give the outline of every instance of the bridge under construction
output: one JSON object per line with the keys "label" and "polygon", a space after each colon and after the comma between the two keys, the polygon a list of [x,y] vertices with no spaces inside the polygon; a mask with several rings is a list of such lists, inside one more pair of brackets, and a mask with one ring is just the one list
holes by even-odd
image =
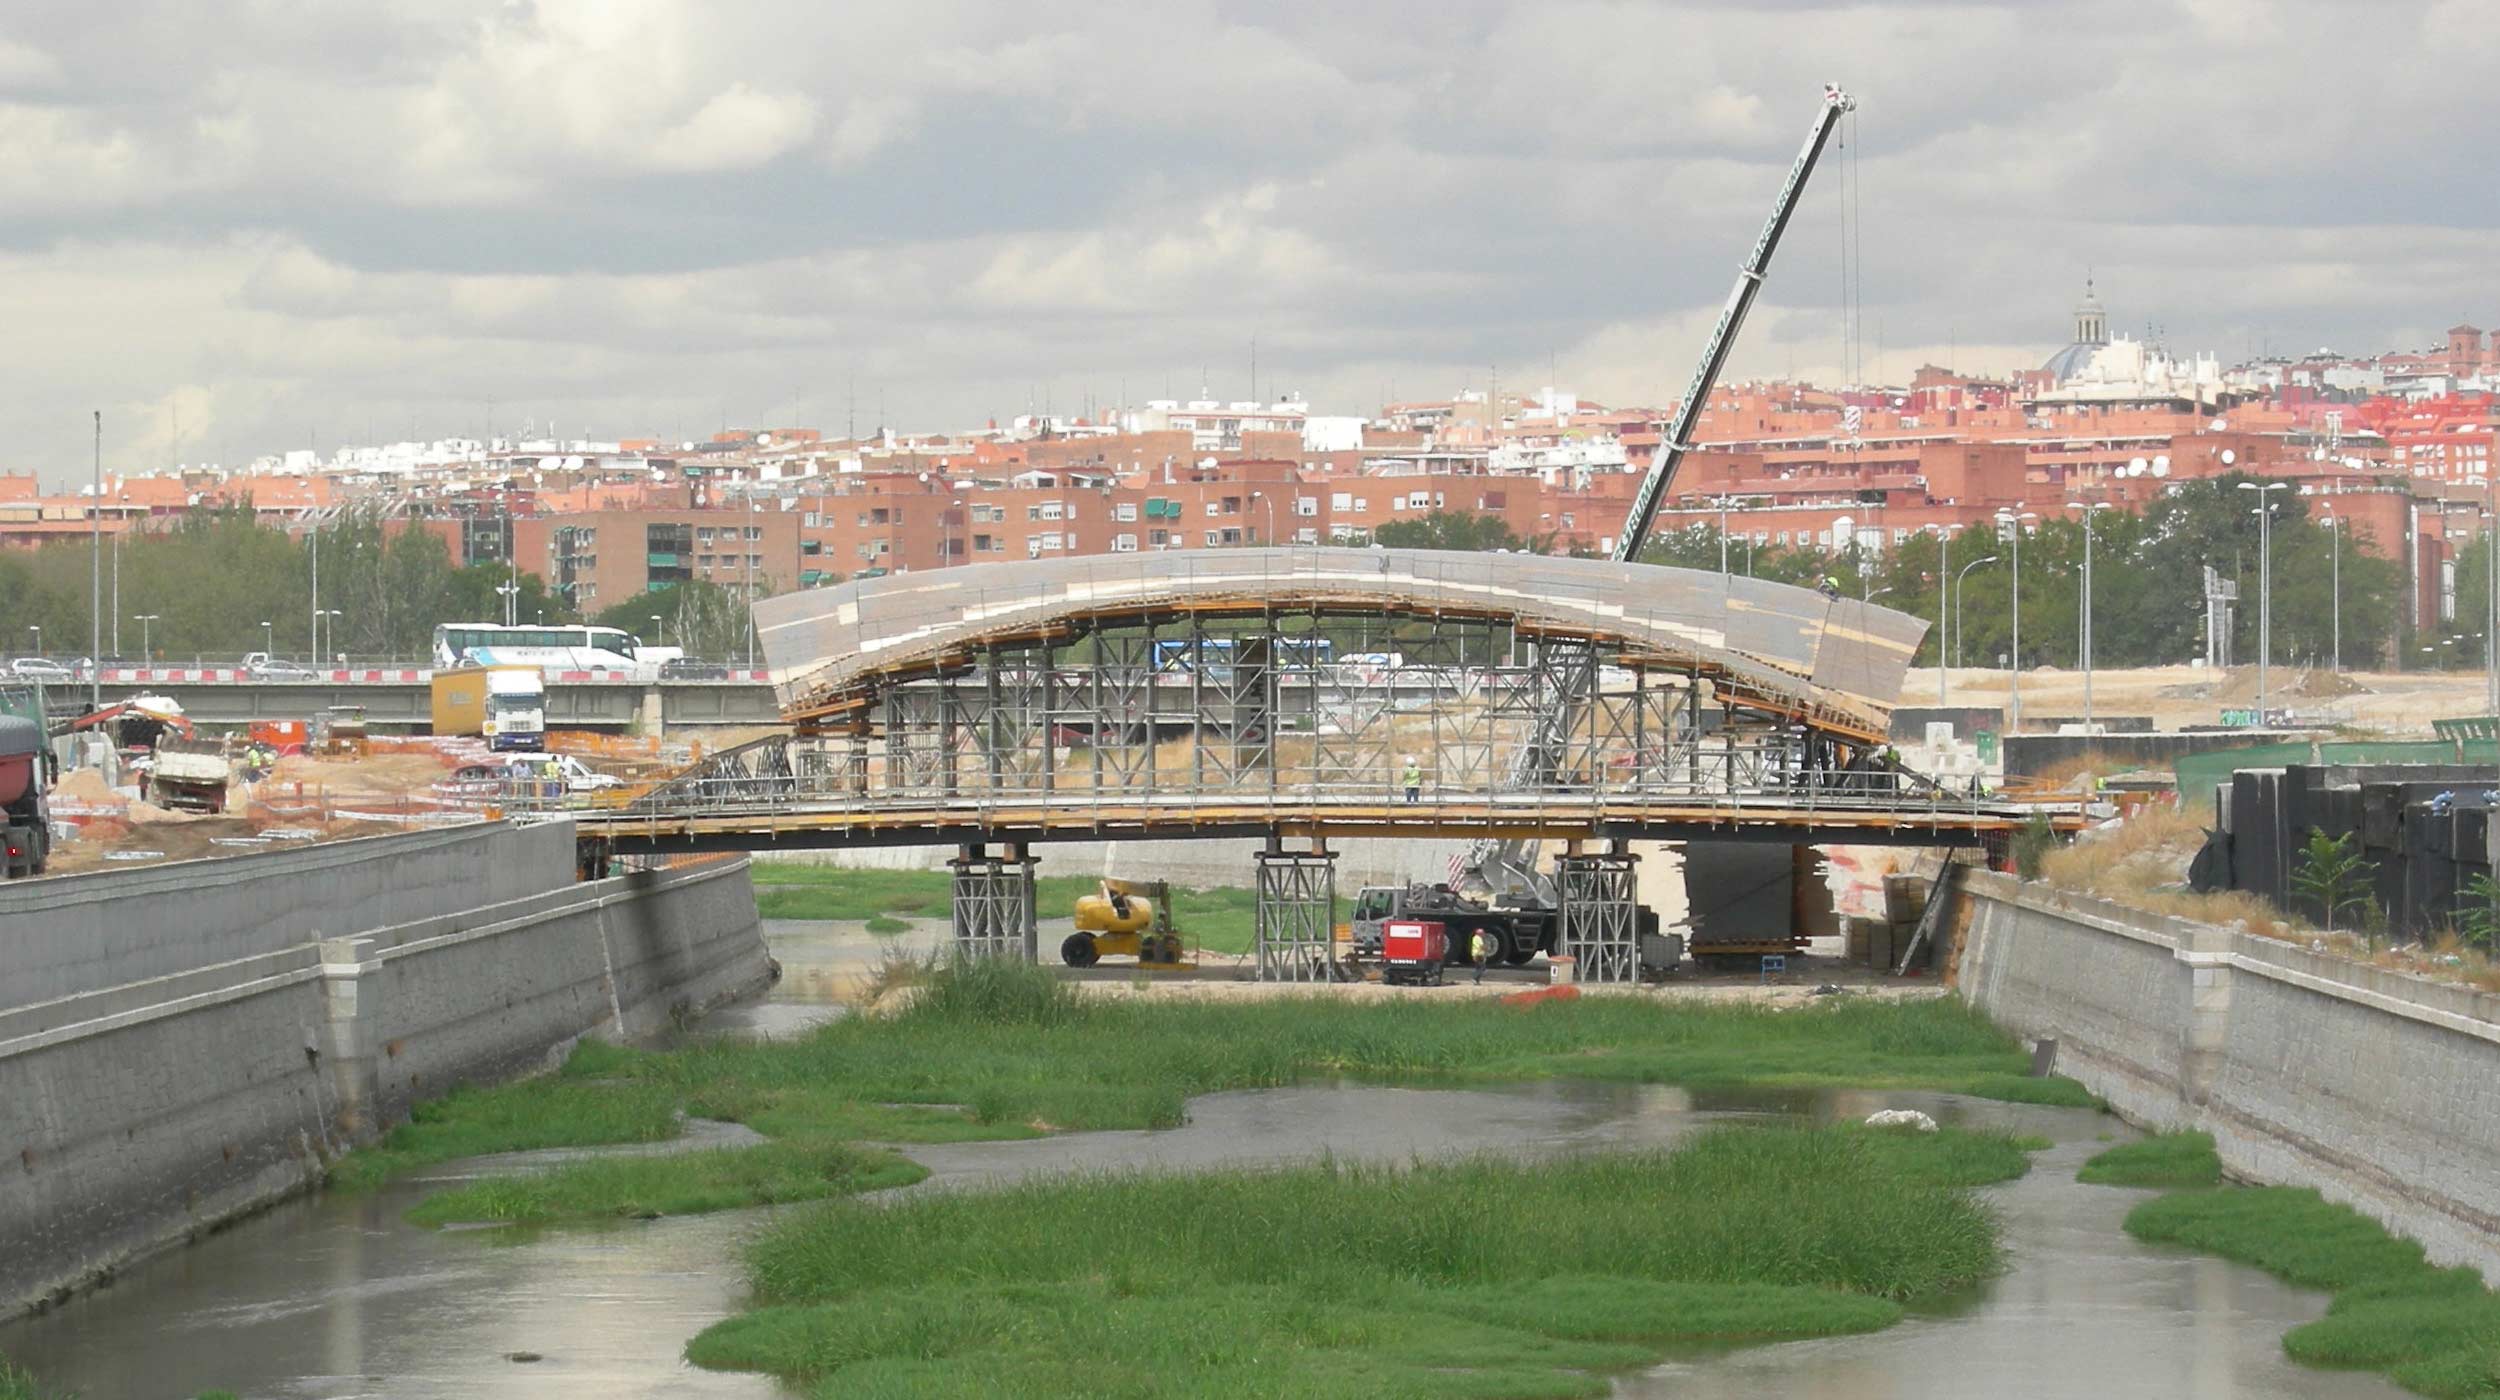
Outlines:
{"label": "bridge under construction", "polygon": [[[627,804],[578,816],[593,856],[892,845],[955,845],[957,939],[972,950],[1031,954],[1033,847],[1058,840],[1257,837],[1261,972],[1286,977],[1326,976],[1334,838],[1407,835],[1562,841],[1558,887],[1629,901],[1630,881],[1582,878],[1628,868],[1630,841],[1715,840],[1965,846],[2000,840],[2041,808],[1938,786],[1885,761],[1889,709],[1926,623],[1856,599],[1723,574],[1597,560],[1379,549],[1288,548],[981,566],[885,577],[758,602],[757,619],[790,732],[721,753]],[[1581,966],[1630,969],[1616,949],[1585,949]]]}

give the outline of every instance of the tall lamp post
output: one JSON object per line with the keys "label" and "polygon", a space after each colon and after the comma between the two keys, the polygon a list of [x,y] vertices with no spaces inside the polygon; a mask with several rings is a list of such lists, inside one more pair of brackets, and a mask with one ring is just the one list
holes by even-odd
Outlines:
{"label": "tall lamp post", "polygon": [[[2000,556],[1990,555],[1966,564],[1956,573],[1949,591],[1953,598],[1952,624],[1948,631],[1946,642],[1950,649],[1949,654],[1940,658],[1943,663],[1940,679],[1940,707],[1949,706],[1949,673],[1952,665],[1958,662],[1958,651],[1963,635],[1961,615],[1961,605],[1965,595],[1967,574],[1974,568],[1997,562]],[[1944,621],[1940,615],[1940,627]]]}
{"label": "tall lamp post", "polygon": [[343,611],[336,609],[324,609],[319,611],[318,617],[329,620],[325,623],[327,651],[317,646],[315,660],[317,665],[324,664],[325,658],[336,649],[336,620],[343,615]]}
{"label": "tall lamp post", "polygon": [[259,624],[264,632],[264,655],[270,655],[274,653],[273,629],[270,621],[264,620]]}
{"label": "tall lamp post", "polygon": [[2270,684],[2271,635],[2270,620],[2271,569],[2270,552],[2271,492],[2289,489],[2289,482],[2260,483],[2242,480],[2236,488],[2258,493],[2259,504],[2253,513],[2259,515],[2261,526],[2260,631],[2259,646],[2259,679],[2257,705],[2257,718],[2260,728],[2265,726]]}
{"label": "tall lamp post", "polygon": [[661,615],[649,615],[649,620],[654,624],[655,646],[666,646],[665,625]]}
{"label": "tall lamp post", "polygon": [[2007,733],[2018,732],[2021,723],[2020,674],[2020,544],[2023,520],[2037,520],[2038,514],[2022,510],[2019,501],[2015,507],[1997,512],[1996,520],[2002,526],[2010,527],[2012,580],[2011,599],[2011,632],[2009,662],[2009,704]]}
{"label": "tall lamp post", "polygon": [[2330,501],[2323,510],[2330,533],[2332,668],[2337,675],[2342,673],[2340,650],[2341,599],[2340,588],[2340,521]]}
{"label": "tall lamp post", "polygon": [[147,614],[136,615],[131,619],[141,623],[143,631],[142,661],[152,661],[153,657],[151,642],[153,620],[159,620],[160,615]]}
{"label": "tall lamp post", "polygon": [[2097,511],[2109,508],[2109,502],[2068,502],[2066,507],[2081,513],[2086,542],[2080,611],[2079,660],[2083,675],[2083,732],[2087,735],[2093,733],[2093,567],[2093,516]]}
{"label": "tall lamp post", "polygon": [[1250,493],[1250,499],[1261,502],[1265,510],[1267,530],[1263,543],[1272,548],[1276,543],[1274,499],[1265,495],[1262,491],[1254,490]]}

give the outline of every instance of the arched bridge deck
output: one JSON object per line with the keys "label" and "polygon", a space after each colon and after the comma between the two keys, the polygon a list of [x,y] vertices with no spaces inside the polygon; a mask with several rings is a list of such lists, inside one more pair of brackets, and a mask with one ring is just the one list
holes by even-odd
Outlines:
{"label": "arched bridge deck", "polygon": [[1925,623],[1854,599],[1714,573],[1537,556],[1385,550],[1277,549],[1179,553],[971,567],[874,579],[759,602],[757,619],[794,734],[730,751],[619,809],[582,813],[583,832],[629,851],[1190,837],[1427,835],[1494,838],[1709,839],[1974,845],[2025,823],[2034,807],[1940,788],[1883,761],[1888,711]]}

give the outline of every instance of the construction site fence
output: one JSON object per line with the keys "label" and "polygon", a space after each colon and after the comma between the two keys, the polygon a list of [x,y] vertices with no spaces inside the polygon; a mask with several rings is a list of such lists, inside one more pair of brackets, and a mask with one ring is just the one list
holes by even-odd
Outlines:
{"label": "construction site fence", "polygon": [[2191,810],[2211,810],[2217,790],[2241,769],[2278,768],[2296,764],[2402,765],[2407,764],[2500,764],[2500,741],[2489,739],[2445,738],[2419,741],[2369,740],[2276,743],[2183,756],[2176,761],[2174,772],[2181,807]]}

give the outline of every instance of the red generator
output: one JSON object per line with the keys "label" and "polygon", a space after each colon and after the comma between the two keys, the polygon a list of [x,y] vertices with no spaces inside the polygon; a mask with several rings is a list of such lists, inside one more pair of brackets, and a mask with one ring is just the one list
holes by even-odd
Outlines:
{"label": "red generator", "polygon": [[1443,980],[1443,968],[1448,954],[1448,936],[1445,924],[1438,921],[1410,920],[1388,920],[1382,924],[1382,956],[1384,982],[1406,985],[1440,985]]}

